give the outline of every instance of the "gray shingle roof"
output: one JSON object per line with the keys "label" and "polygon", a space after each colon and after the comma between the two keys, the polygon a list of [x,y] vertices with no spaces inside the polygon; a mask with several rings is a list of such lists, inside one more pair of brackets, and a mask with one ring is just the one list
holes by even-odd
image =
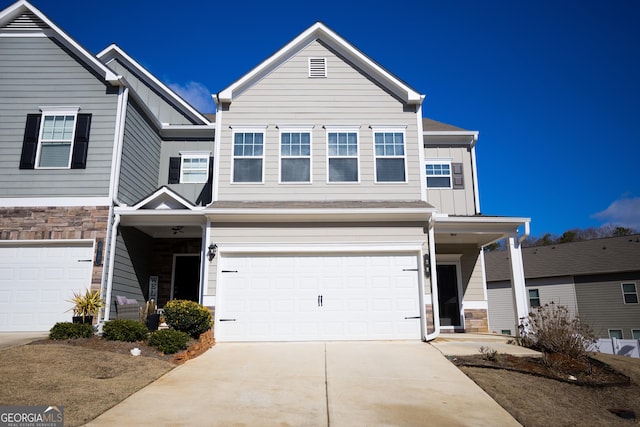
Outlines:
{"label": "gray shingle roof", "polygon": [[465,131],[465,129],[434,120],[429,118],[423,118],[423,131]]}
{"label": "gray shingle roof", "polygon": [[[636,235],[597,239],[585,241],[527,248],[522,249],[524,268],[526,278],[538,278],[570,275],[575,276],[593,274],[635,271],[640,271],[640,233]],[[485,253],[486,276],[488,282],[510,280],[509,258],[507,250]]]}

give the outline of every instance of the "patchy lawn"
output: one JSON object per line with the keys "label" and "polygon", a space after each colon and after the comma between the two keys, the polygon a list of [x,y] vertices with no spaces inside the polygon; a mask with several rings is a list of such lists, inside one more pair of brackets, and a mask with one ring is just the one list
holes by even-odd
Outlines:
{"label": "patchy lawn", "polygon": [[[494,367],[464,366],[485,364],[486,360],[479,356],[468,358],[458,358],[454,363],[521,423],[526,427],[569,426],[587,425],[592,426],[625,426],[636,425],[640,416],[640,359],[596,353],[594,357],[625,376],[613,373],[605,366],[592,376],[591,385],[578,385],[566,380],[569,374],[561,374],[562,381],[545,377],[538,367],[529,366],[532,362],[525,357],[520,364],[516,361],[506,362],[512,358],[496,359],[497,364],[503,363],[506,370]],[[623,419],[612,412],[635,413],[636,420]],[[581,382],[578,372],[574,372],[576,379],[583,384],[590,383],[584,378]],[[528,373],[517,372],[518,364]],[[620,380],[627,385],[606,385],[609,384],[621,384]]]}

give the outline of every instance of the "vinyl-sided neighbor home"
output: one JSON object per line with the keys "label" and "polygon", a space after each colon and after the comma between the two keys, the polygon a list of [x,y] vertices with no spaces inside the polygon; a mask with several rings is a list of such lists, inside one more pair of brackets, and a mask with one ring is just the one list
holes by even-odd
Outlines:
{"label": "vinyl-sided neighbor home", "polygon": [[481,215],[476,158],[477,133],[422,117],[423,96],[322,23],[316,23],[228,87],[215,93],[216,115],[202,115],[114,44],[93,56],[29,3],[21,0],[0,13],[0,298],[0,330],[48,330],[55,321],[69,319],[67,298],[73,290],[91,286],[101,289],[108,305],[100,321],[118,317],[116,300],[156,298],[160,307],[173,298],[196,300],[214,312],[216,341],[431,339],[444,331],[488,331],[488,305],[482,246],[506,237],[510,256],[509,271],[513,281],[514,320],[526,314],[527,307],[519,239],[528,232],[529,219]]}

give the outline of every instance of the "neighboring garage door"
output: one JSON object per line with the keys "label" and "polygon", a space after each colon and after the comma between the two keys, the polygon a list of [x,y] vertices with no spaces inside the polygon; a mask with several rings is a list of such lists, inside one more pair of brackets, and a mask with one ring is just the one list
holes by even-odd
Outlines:
{"label": "neighboring garage door", "polygon": [[0,332],[27,331],[47,331],[58,321],[71,321],[72,312],[68,311],[73,305],[67,301],[72,297],[72,291],[83,291],[91,285],[92,262],[93,254],[92,246],[72,244],[68,245],[0,247]]}
{"label": "neighboring garage door", "polygon": [[420,318],[417,255],[399,255],[339,256],[323,255],[319,256],[221,256],[221,279],[218,285],[215,334],[218,341],[270,341],[339,340],[420,339]]}

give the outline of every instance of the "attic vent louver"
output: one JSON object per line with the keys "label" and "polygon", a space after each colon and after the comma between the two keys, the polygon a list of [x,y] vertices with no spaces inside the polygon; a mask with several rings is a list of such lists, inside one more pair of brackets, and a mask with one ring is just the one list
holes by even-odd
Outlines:
{"label": "attic vent louver", "polygon": [[327,77],[326,68],[326,58],[309,58],[308,64],[309,66],[309,77],[315,78],[322,77]]}
{"label": "attic vent louver", "polygon": [[35,15],[31,12],[25,12],[19,16],[6,26],[5,29],[10,30],[22,30],[27,29],[48,28],[48,25]]}

